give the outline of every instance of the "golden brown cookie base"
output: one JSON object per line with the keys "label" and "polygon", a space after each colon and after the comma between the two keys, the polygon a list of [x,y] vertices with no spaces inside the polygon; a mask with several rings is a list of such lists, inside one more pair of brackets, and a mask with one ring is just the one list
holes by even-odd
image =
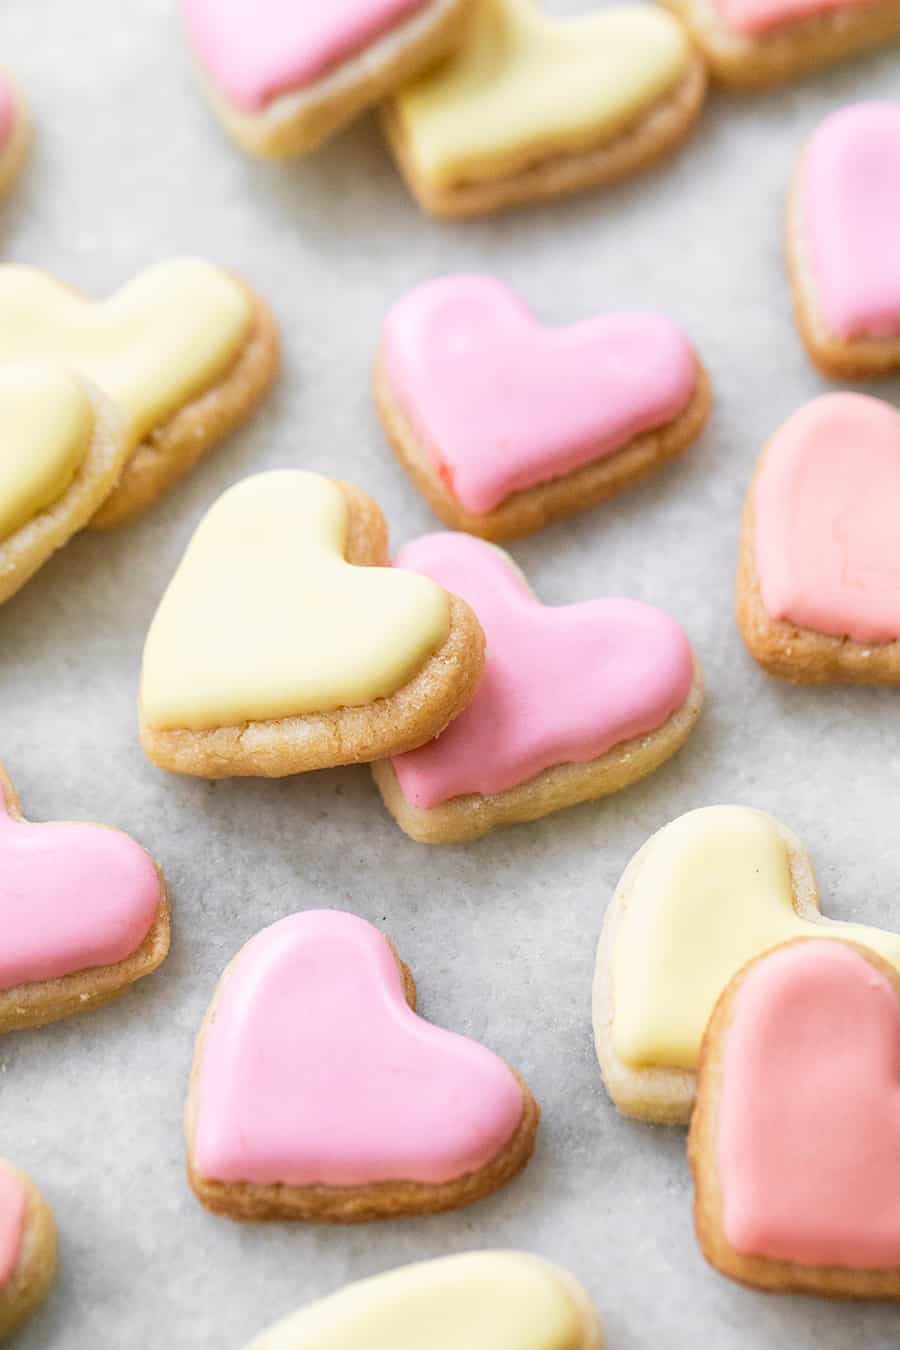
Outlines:
{"label": "golden brown cookie base", "polygon": [[900,36],[900,0],[877,0],[864,8],[819,14],[781,26],[768,34],[749,36],[729,28],[718,15],[713,0],[663,0],[667,7],[681,19],[706,60],[713,78],[720,83],[738,90],[759,89],[775,85],[889,42]]}
{"label": "golden brown cookie base", "polygon": [[[195,1101],[205,1036],[232,963],[224,972],[198,1034],[185,1113],[185,1129],[188,1153],[187,1176],[195,1195],[208,1210],[241,1221],[298,1220],[314,1222],[351,1223],[436,1213],[470,1204],[508,1182],[524,1168],[532,1155],[541,1110],[518,1074],[523,1100],[523,1115],[517,1130],[501,1151],[483,1168],[447,1183],[435,1185],[415,1182],[392,1181],[349,1187],[319,1185],[299,1186],[220,1182],[199,1175],[192,1162],[196,1107]],[[393,951],[403,978],[406,997],[410,1007],[416,1009],[416,987],[411,971]]]}
{"label": "golden brown cookie base", "polygon": [[127,462],[117,487],[91,521],[92,527],[104,529],[130,520],[152,506],[173,483],[188,472],[211,446],[247,420],[279,372],[280,348],[277,324],[267,304],[251,288],[244,286],[252,305],[253,315],[247,339],[230,368],[208,389],[191,401],[138,445]]}
{"label": "golden brown cookie base", "polygon": [[[448,595],[450,624],[446,640],[407,684],[393,694],[366,705],[201,731],[153,729],[140,714],[141,743],[148,758],[162,769],[204,777],[250,776],[277,777],[351,763],[368,762],[417,747],[439,734],[473,697],[484,665],[484,635],[471,609],[459,598]],[[339,484],[348,500],[348,537],[345,557],[354,565],[386,566],[389,562],[387,527],[380,509],[364,492],[348,483]]]}
{"label": "golden brown cookie base", "polygon": [[452,843],[479,838],[494,828],[532,821],[569,806],[615,793],[651,774],[683,746],[700,715],[703,699],[703,677],[698,666],[687,702],[657,730],[618,745],[600,757],[585,763],[560,764],[544,770],[530,781],[491,795],[473,794],[452,799],[431,809],[418,808],[407,802],[390,759],[372,764],[373,775],[386,807],[406,834],[418,842],[430,844]]}
{"label": "golden brown cookie base", "polygon": [[220,121],[237,144],[250,153],[269,159],[305,154],[317,148],[356,117],[450,53],[461,42],[475,9],[476,0],[431,0],[425,11],[411,18],[359,56],[346,61],[323,78],[297,93],[282,95],[261,113],[246,113],[227,98],[201,68],[200,75],[208,97]]}
{"label": "golden brown cookie base", "polygon": [[711,410],[711,390],[708,375],[698,362],[697,386],[689,404],[680,415],[662,427],[640,434],[618,450],[597,459],[572,472],[510,495],[494,510],[478,515],[468,512],[448,490],[392,392],[383,361],[377,361],[373,381],[374,396],[381,423],[395,455],[439,519],[450,528],[496,542],[521,536],[610,498],[683,452],[702,432]]}
{"label": "golden brown cookie base", "polygon": [[[688,1139],[688,1155],[695,1186],[694,1217],[698,1240],[705,1259],[724,1275],[747,1286],[777,1292],[806,1292],[830,1298],[883,1299],[900,1297],[900,1270],[861,1270],[836,1267],[816,1267],[742,1254],[730,1245],[723,1230],[723,1203],[718,1166],[718,1115],[722,1084],[725,1040],[732,1017],[734,1000],[744,979],[762,957],[754,959],[737,974],[720,997],[704,1037],[699,1072],[697,1102]],[[900,998],[900,978],[895,970],[875,954],[853,943],[847,943],[889,980]],[[830,1103],[823,1103],[823,1115],[827,1115]]]}
{"label": "golden brown cookie base", "polygon": [[507,177],[481,183],[460,183],[449,187],[435,186],[420,175],[408,148],[400,121],[391,102],[385,105],[382,117],[385,133],[406,183],[422,209],[438,218],[459,219],[475,217],[527,203],[556,199],[577,191],[610,185],[646,168],[676,148],[686,138],[702,107],[706,86],[705,68],[700,58],[692,57],[688,72],[672,92],[661,99],[626,130],[593,149],[546,159]]}
{"label": "golden brown cookie base", "polygon": [[4,1169],[16,1175],[24,1184],[27,1195],[25,1222],[19,1258],[10,1280],[0,1288],[0,1339],[4,1339],[29,1318],[46,1296],[56,1271],[57,1257],[56,1230],[51,1210],[30,1177],[5,1160],[0,1160]]}
{"label": "golden brown cookie base", "polygon": [[0,154],[0,195],[4,194],[16,178],[30,147],[33,133],[28,103],[22,91],[6,76],[12,92],[14,108],[14,118],[9,141]]}
{"label": "golden brown cookie base", "polygon": [[129,453],[124,421],[118,409],[96,388],[82,382],[91,399],[95,420],[93,435],[89,448],[72,481],[62,496],[0,543],[0,605],[12,596],[79,530],[88,524],[97,509],[115,487]]}

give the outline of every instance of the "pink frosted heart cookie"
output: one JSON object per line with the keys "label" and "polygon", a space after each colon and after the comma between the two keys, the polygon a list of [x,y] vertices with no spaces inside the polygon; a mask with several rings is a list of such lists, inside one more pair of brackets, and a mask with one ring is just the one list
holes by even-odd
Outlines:
{"label": "pink frosted heart cookie", "polygon": [[0,948],[0,1033],[44,1024],[101,1005],[153,970],[164,960],[169,948],[169,910],[163,876],[148,854],[128,836],[106,826],[76,823],[33,824],[24,819],[10,781],[0,767],[0,916],[3,938]]}
{"label": "pink frosted heart cookie", "polygon": [[788,234],[788,254],[798,326],[812,360],[828,375],[851,378],[880,374],[900,366],[900,102],[874,101],[850,105],[827,117],[813,135],[802,156],[793,191]]}
{"label": "pink frosted heart cookie", "polygon": [[330,0],[324,5],[321,0],[180,0],[184,24],[213,106],[233,138],[248,151],[265,156],[293,155],[313,149],[362,111],[381,101],[388,93],[448,53],[461,40],[474,8],[474,0]]}
{"label": "pink frosted heart cookie", "polygon": [[900,415],[888,404],[867,396],[845,393],[821,396],[794,413],[764,450],[745,508],[738,576],[738,623],[751,653],[767,671],[804,684],[835,680],[866,683],[900,683],[900,540],[896,526],[896,504],[900,490]]}
{"label": "pink frosted heart cookie", "polygon": [[437,515],[450,527],[495,540],[517,536],[609,497],[682,451],[703,430],[710,407],[709,381],[685,334],[669,319],[650,313],[612,313],[559,329],[542,326],[510,288],[492,277],[461,275],[427,281],[399,300],[387,314],[375,376],[375,398],[382,424],[399,459]]}
{"label": "pink frosted heart cookie", "polygon": [[0,1339],[4,1339],[28,1319],[47,1294],[56,1270],[56,1232],[51,1210],[30,1178],[4,1159],[0,1159]]}
{"label": "pink frosted heart cookie", "polygon": [[238,954],[223,974],[198,1038],[186,1112],[189,1182],[208,1209],[240,1219],[278,1218],[349,1222],[434,1212],[470,1203],[505,1183],[524,1167],[532,1152],[540,1112],[525,1084],[503,1061],[477,1043],[434,1026],[415,1014],[415,983],[386,938],[365,921],[345,912],[322,910],[295,914],[258,933]]}
{"label": "pink frosted heart cookie", "polygon": [[0,71],[0,193],[4,192],[13,182],[26,155],[31,139],[31,125],[27,101],[24,95],[7,75]]}
{"label": "pink frosted heart cookie", "polygon": [[440,533],[422,537],[401,551],[394,566],[427,575],[466,599],[478,615],[488,641],[485,671],[474,699],[445,732],[422,748],[373,765],[373,772],[388,809],[408,835],[422,842],[436,843],[475,838],[500,825],[536,819],[562,807],[612,793],[652,772],[682,746],[698,717],[702,701],[702,679],[685,634],[670,616],[648,605],[624,599],[602,599],[560,608],[541,605],[510,558],[497,547],[463,534]]}
{"label": "pink frosted heart cookie", "polygon": [[894,969],[871,952],[845,942],[800,939],[755,959],[733,978],[720,999],[705,1036],[699,1069],[698,1096],[689,1138],[689,1155],[696,1188],[695,1223],[705,1258],[729,1277],[760,1288],[854,1298],[900,1298],[900,979]]}

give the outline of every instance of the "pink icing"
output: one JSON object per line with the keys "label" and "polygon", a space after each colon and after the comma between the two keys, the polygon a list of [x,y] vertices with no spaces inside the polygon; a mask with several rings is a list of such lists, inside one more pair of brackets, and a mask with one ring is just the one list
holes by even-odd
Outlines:
{"label": "pink icing", "polygon": [[900,492],[900,417],[893,408],[877,399],[855,394],[829,394],[812,401],[795,413],[770,442],[755,490],[755,559],[763,605],[769,614],[823,634],[866,642],[885,642],[900,638],[900,534],[897,527],[897,503]]}
{"label": "pink icing", "polygon": [[693,680],[692,650],[684,633],[671,617],[648,605],[625,599],[602,599],[564,607],[545,607],[531,592],[508,557],[493,546],[466,534],[440,533],[419,538],[400,552],[394,565],[429,576],[472,605],[485,632],[488,656],[482,681],[473,700],[437,740],[392,760],[403,795],[415,806],[427,809],[458,795],[495,793],[522,783],[551,765],[592,760],[621,742],[657,729],[686,702]]}
{"label": "pink icing", "polygon": [[27,1194],[23,1181],[0,1164],[0,1290],[9,1282],[18,1264],[25,1224],[27,1205]]}
{"label": "pink icing", "polygon": [[799,218],[802,248],[814,282],[816,304],[828,329],[843,339],[866,337],[898,337],[900,329],[900,103],[870,102],[845,107],[825,120],[814,134],[804,157],[800,179]]}
{"label": "pink icing", "polygon": [[4,147],[9,139],[12,131],[15,119],[15,103],[12,91],[6,80],[0,74],[0,150]]}
{"label": "pink icing", "polygon": [[0,991],[124,960],[138,948],[151,927],[160,903],[160,882],[153,862],[141,847],[121,832],[95,825],[71,824],[34,824],[13,819],[0,788],[0,912],[3,936],[0,945]]}
{"label": "pink icing", "polygon": [[511,289],[490,277],[461,275],[437,279],[415,288],[392,307],[385,322],[382,351],[385,371],[394,395],[452,494],[468,512],[486,514],[512,493],[562,475],[615,452],[640,433],[671,421],[687,408],[697,384],[697,361],[687,338],[673,322],[656,314],[626,313],[601,316],[565,328],[549,329],[541,326]]}
{"label": "pink icing", "polygon": [[181,0],[182,12],[192,44],[202,62],[228,98],[248,113],[260,112],[279,95],[304,88],[330,72],[338,64],[353,57],[424,7],[428,0]]}
{"label": "pink icing", "polygon": [[717,1144],[725,1236],[738,1252],[813,1266],[882,1269],[900,1267],[900,1004],[889,981],[854,950],[833,941],[808,941],[777,950],[749,971],[736,997],[724,1055]]}
{"label": "pink icing", "polygon": [[871,3],[871,0],[713,0],[715,8],[726,25],[737,32],[751,35],[764,33],[782,26],[797,22],[815,15],[837,10],[852,9]]}
{"label": "pink icing", "polygon": [[198,1085],[193,1158],[200,1175],[223,1181],[350,1186],[391,1179],[441,1184],[483,1167],[505,1147],[521,1121],[524,1098],[513,1071],[483,1046],[425,1022],[409,1008],[396,960],[386,939],[368,923],[348,913],[324,910],[295,914],[265,929],[247,944],[226,976],[213,1019],[206,1032]]}

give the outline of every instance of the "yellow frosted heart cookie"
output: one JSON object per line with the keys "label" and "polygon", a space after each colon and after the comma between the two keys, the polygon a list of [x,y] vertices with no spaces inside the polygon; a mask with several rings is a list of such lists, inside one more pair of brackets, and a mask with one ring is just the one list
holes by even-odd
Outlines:
{"label": "yellow frosted heart cookie", "polygon": [[40,360],[0,364],[0,604],[11,596],[77,531],[83,527],[113,490],[129,452],[125,424],[119,411],[101,392],[61,366]]}
{"label": "yellow frosted heart cookie", "polygon": [[620,1111],[659,1122],[687,1122],[692,1112],[701,1042],[715,1003],[730,980],[744,964],[774,946],[801,937],[839,938],[866,946],[900,970],[900,935],[823,918],[811,861],[797,838],[765,813],[736,805],[697,809],[670,823],[650,839],[628,866],[606,913],[598,951],[594,990],[594,1033],[606,1087]]}
{"label": "yellow frosted heart cookie", "polygon": [[533,0],[485,0],[465,42],[455,55],[399,92],[386,108],[385,126],[400,167],[420,205],[437,216],[471,216],[611,182],[643,167],[676,145],[686,135],[701,106],[705,88],[704,69],[677,20],[655,8],[626,4],[567,20],[546,15]]}
{"label": "yellow frosted heart cookie", "polygon": [[124,413],[131,452],[120,483],[93,523],[112,526],[148,507],[217,440],[249,414],[277,372],[278,344],[274,321],[263,301],[238,280],[207,262],[187,259],[162,263],[145,271],[105,301],[92,302],[38,269],[14,264],[0,266],[0,363],[38,358],[65,364],[95,383]]}
{"label": "yellow frosted heart cookie", "polygon": [[484,665],[484,637],[471,609],[429,579],[387,568],[387,528],[378,506],[359,489],[311,473],[288,470],[249,477],[225,493],[202,520],[156,614],[145,645],[141,698],[141,739],[149,758],[163,768],[210,777],[240,774],[277,776],[349,762],[366,762],[417,746],[437,735],[471,698]]}
{"label": "yellow frosted heart cookie", "polygon": [[351,1285],[283,1320],[254,1340],[247,1350],[423,1350],[520,1350],[602,1350],[600,1325],[586,1293],[568,1273],[530,1254],[505,1250],[467,1253],[407,1266]]}

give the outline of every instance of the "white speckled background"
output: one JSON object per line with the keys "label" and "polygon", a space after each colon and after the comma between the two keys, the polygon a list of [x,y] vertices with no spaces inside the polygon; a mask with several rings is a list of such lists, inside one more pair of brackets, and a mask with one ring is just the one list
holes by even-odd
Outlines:
{"label": "white speckled background", "polygon": [[[899,93],[900,55],[896,49],[767,97],[712,98],[694,140],[664,168],[617,190],[475,224],[441,225],[420,216],[397,177],[373,119],[356,127],[313,160],[273,167],[246,160],[218,131],[195,86],[169,0],[5,0],[0,15],[0,58],[29,89],[39,132],[33,159],[0,218],[2,256],[39,265],[99,296],[160,257],[199,252],[242,272],[271,300],[283,327],[286,370],[257,421],[217,450],[146,519],[112,534],[83,534],[0,612],[0,754],[33,818],[86,817],[129,829],[162,861],[171,885],[176,929],[165,967],[107,1010],[0,1042],[0,1150],[35,1175],[55,1208],[61,1235],[61,1275],[47,1304],[16,1343],[17,1350],[237,1350],[269,1321],[347,1281],[415,1259],[480,1246],[523,1245],[572,1268],[602,1309],[611,1350],[786,1347],[796,1350],[887,1350],[900,1344],[900,1311],[767,1297],[738,1289],[706,1268],[695,1247],[682,1131],[644,1128],[617,1117],[600,1084],[589,1027],[593,954],[604,906],[626,861],[653,829],[693,806],[727,800],[766,807],[796,829],[813,849],[829,913],[900,927],[900,693],[793,689],[765,678],[743,650],[731,614],[740,503],[760,444],[799,403],[823,389],[793,330],[780,250],[785,186],[802,139],[822,116],[849,99]],[[548,603],[622,592],[667,606],[688,628],[709,675],[708,711],[687,749],[654,778],[622,795],[464,846],[430,850],[407,840],[384,812],[365,768],[278,781],[205,782],[164,776],[145,762],[136,740],[135,699],[142,641],[156,603],[200,514],[230,482],[262,468],[298,465],[351,477],[378,497],[398,544],[436,524],[384,447],[366,383],[382,312],[399,292],[436,272],[490,270],[513,282],[547,321],[565,322],[608,307],[660,307],[686,324],[712,372],[718,404],[709,433],[680,462],[615,502],[514,545],[514,555]],[[258,928],[300,907],[347,906],[384,927],[417,976],[424,1015],[486,1041],[523,1071],[545,1111],[536,1157],[523,1177],[487,1201],[452,1215],[357,1228],[239,1227],[203,1212],[184,1182],[181,1115],[194,1033],[223,964]],[[900,403],[900,380],[879,388]]]}

